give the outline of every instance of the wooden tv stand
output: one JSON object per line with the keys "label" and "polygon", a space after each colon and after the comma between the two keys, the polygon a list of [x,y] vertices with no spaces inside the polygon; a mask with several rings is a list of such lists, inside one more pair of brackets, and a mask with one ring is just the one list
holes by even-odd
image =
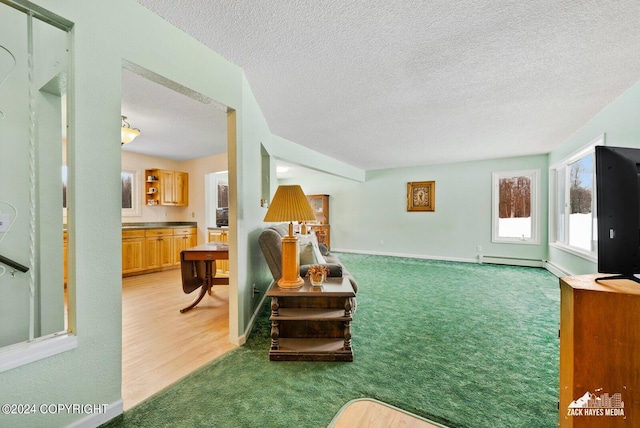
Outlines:
{"label": "wooden tv stand", "polygon": [[[629,280],[603,280],[596,283],[595,279],[604,275],[595,274],[560,278],[561,295],[560,312],[560,380],[559,427],[640,427],[640,284]],[[578,407],[586,401],[587,407]],[[592,400],[589,405],[588,398]]]}
{"label": "wooden tv stand", "polygon": [[271,361],[353,361],[353,352],[351,344],[352,299],[355,293],[348,279],[344,277],[328,278],[321,287],[312,287],[307,277],[302,288],[281,288],[274,282],[266,294],[271,300],[271,345],[269,355]]}

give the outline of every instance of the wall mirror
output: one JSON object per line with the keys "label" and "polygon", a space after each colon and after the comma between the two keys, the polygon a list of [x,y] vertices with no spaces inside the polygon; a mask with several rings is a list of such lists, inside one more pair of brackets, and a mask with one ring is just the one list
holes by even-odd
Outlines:
{"label": "wall mirror", "polygon": [[16,344],[30,343],[45,337],[65,333],[68,328],[65,304],[66,296],[66,235],[63,193],[63,173],[66,161],[67,111],[67,83],[69,79],[69,23],[43,13],[29,10],[17,3],[5,0],[0,0],[0,257],[0,309],[0,353]]}

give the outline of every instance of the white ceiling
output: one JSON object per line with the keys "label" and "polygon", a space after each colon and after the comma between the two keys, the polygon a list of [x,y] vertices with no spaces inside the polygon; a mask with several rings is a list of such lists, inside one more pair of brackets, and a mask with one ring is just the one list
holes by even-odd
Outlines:
{"label": "white ceiling", "polygon": [[180,161],[227,153],[226,114],[214,103],[207,104],[202,99],[197,100],[180,93],[179,88],[171,89],[123,68],[122,77],[122,92],[121,111],[131,126],[140,130],[141,134],[133,142],[122,147],[122,150]]}
{"label": "white ceiling", "polygon": [[[361,2],[339,0],[216,1],[137,0],[141,4],[243,68],[272,133],[365,170],[548,153],[640,79],[640,3],[636,0],[500,0],[372,0]],[[123,80],[123,112],[142,133],[140,144],[147,135],[155,148],[168,145],[182,153],[194,152],[199,144],[209,144],[219,132],[198,103],[180,103],[177,98],[156,100],[160,92],[125,73]],[[177,135],[171,134],[171,129],[183,119],[192,125]],[[166,117],[157,117],[160,111],[168,112]]]}

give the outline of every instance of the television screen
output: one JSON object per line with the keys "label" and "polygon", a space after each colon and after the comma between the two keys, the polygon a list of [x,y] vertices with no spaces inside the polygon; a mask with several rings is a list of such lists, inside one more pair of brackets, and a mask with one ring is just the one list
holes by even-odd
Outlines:
{"label": "television screen", "polygon": [[640,282],[634,275],[640,273],[640,149],[635,148],[595,146],[596,170],[597,225],[598,235],[598,273],[618,274],[617,278],[631,279]]}

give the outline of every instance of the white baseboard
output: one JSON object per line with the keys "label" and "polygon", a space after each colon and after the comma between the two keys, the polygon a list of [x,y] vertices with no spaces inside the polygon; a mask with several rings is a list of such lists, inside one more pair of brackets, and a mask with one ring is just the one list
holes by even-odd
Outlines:
{"label": "white baseboard", "polygon": [[545,261],[545,263],[544,267],[550,272],[559,278],[573,275],[563,268],[552,263],[548,261]]}
{"label": "white baseboard", "polygon": [[123,412],[123,403],[121,399],[117,400],[117,401],[106,406],[105,412],[98,412],[89,414],[67,426],[67,428],[95,428],[122,414]]}
{"label": "white baseboard", "polygon": [[520,258],[514,257],[496,256],[486,255],[480,254],[478,260],[479,264],[490,264],[509,265],[513,266],[534,267],[544,267],[544,261],[540,259]]}
{"label": "white baseboard", "polygon": [[[493,263],[497,261],[495,257],[478,255],[478,259],[473,259],[449,257],[434,256],[414,254],[373,251],[358,250],[339,248],[333,248],[332,251],[338,252],[360,254],[375,255],[397,257],[411,258],[460,262],[473,263],[488,263],[487,258],[491,257]],[[544,268],[559,278],[573,275],[565,269],[546,260],[528,259],[516,259],[504,257],[500,257],[502,264]]]}
{"label": "white baseboard", "polygon": [[404,258],[411,258],[431,260],[449,261],[471,263],[477,263],[476,259],[459,258],[451,257],[435,256],[419,254],[404,253],[386,252],[374,251],[356,250],[348,249],[332,248],[331,251],[348,253],[360,254],[375,255],[395,257]]}

